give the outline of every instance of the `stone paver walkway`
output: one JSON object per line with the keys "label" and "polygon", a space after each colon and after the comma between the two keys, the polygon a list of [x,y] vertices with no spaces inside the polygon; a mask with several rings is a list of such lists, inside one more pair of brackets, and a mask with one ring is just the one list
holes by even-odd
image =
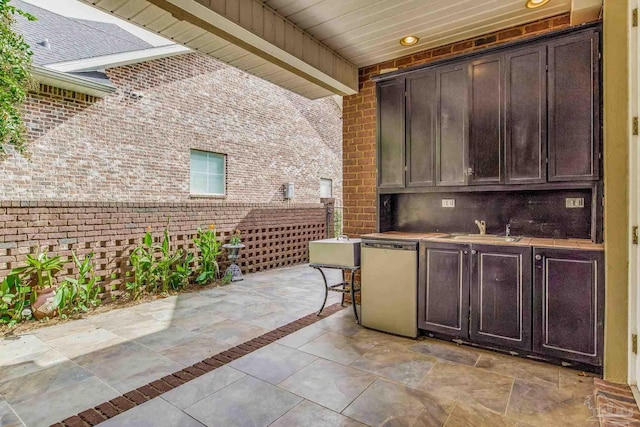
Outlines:
{"label": "stone paver walkway", "polygon": [[[0,340],[0,426],[47,426],[202,360],[318,310],[323,298],[321,274],[305,265],[264,272],[245,275],[245,280],[226,286],[168,298],[121,309],[54,326],[42,328],[16,338]],[[327,305],[339,301],[339,295],[331,292]],[[331,271],[331,280],[339,281],[339,272]]]}
{"label": "stone paver walkway", "polygon": [[[355,324],[352,311],[348,308],[203,375],[100,424],[104,426],[277,426],[598,426],[598,420],[585,401],[592,401],[594,381],[577,371],[431,339],[410,340],[372,331]],[[304,266],[251,275],[244,283],[169,300],[164,300],[42,330],[15,341],[0,341],[0,359],[5,373],[0,381],[0,426],[24,423],[28,426],[44,426],[91,407],[194,362],[314,311],[323,294],[317,273]],[[338,301],[339,295],[331,294],[332,302]]]}
{"label": "stone paver walkway", "polygon": [[371,331],[354,324],[352,312],[348,308],[183,385],[105,422],[101,426],[160,426],[164,425],[245,427],[250,426],[448,426],[598,426],[598,421],[585,403],[593,393],[593,378],[584,376],[576,371],[431,339],[411,340]]}

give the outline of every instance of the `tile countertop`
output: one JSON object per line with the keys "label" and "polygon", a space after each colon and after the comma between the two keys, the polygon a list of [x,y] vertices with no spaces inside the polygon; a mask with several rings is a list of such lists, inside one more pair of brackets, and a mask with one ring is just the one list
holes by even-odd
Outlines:
{"label": "tile countertop", "polygon": [[373,239],[405,240],[414,241],[424,240],[433,242],[452,243],[497,245],[516,246],[525,246],[549,248],[564,249],[597,250],[604,250],[604,245],[595,243],[587,239],[561,239],[545,238],[523,237],[519,242],[497,241],[484,241],[469,235],[467,239],[461,236],[456,239],[447,238],[448,233],[420,233],[398,232],[392,231],[383,233],[374,233],[361,236],[364,239],[368,238]]}

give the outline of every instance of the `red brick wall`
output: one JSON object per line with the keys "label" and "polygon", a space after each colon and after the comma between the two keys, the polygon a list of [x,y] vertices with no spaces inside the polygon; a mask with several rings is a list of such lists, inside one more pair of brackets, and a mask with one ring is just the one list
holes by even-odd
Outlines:
{"label": "red brick wall", "polygon": [[342,164],[341,110],[331,98],[312,101],[202,54],[190,53],[106,70],[117,91],[101,100],[45,86],[28,97],[25,108],[25,121],[29,131],[30,161],[14,153],[0,163],[0,200],[17,200],[163,202],[190,201],[189,150],[198,149],[227,154],[227,201],[260,203],[282,201],[282,185],[287,182],[295,182],[295,202],[316,203],[320,201],[320,178],[333,179],[334,196],[339,202],[341,198]]}
{"label": "red brick wall", "polygon": [[343,182],[344,232],[352,237],[376,231],[376,103],[375,84],[370,78],[386,68],[404,68],[427,63],[454,55],[483,49],[487,47],[535,35],[569,26],[569,15],[565,14],[488,34],[471,39],[431,49],[360,69],[359,74],[359,93],[345,98],[343,102]]}
{"label": "red brick wall", "polygon": [[[244,272],[252,272],[307,262],[309,241],[325,237],[327,210],[324,204],[300,204],[287,207],[280,203],[237,203],[215,202],[164,203],[70,202],[0,202],[0,280],[14,267],[21,266],[25,256],[37,246],[45,246],[53,254],[70,256],[72,248],[80,255],[92,252],[96,253],[97,272],[102,278],[101,285],[118,287],[123,281],[131,280],[128,259],[130,252],[141,240],[147,227],[151,226],[155,237],[160,238],[165,226],[169,223],[173,246],[194,249],[192,239],[198,227],[206,228],[214,223],[222,239],[226,239],[234,228],[242,229],[245,248],[241,254],[240,264]],[[74,275],[73,263],[69,262],[59,276]],[[227,258],[222,255],[220,262]]]}

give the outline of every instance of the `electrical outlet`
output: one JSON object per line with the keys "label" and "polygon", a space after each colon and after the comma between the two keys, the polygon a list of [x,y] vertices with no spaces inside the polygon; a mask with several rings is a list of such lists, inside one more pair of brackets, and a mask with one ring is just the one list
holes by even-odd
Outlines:
{"label": "electrical outlet", "polygon": [[441,202],[443,208],[454,208],[455,206],[455,199],[442,199]]}
{"label": "electrical outlet", "polygon": [[566,208],[584,208],[584,198],[566,198],[565,201]]}

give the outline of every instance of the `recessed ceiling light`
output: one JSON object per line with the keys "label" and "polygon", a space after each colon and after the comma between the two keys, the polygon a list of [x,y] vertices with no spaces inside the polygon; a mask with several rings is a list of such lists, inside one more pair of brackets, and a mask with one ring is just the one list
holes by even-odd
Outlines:
{"label": "recessed ceiling light", "polygon": [[530,9],[532,9],[543,6],[544,5],[550,1],[551,0],[528,0],[526,4],[526,7]]}
{"label": "recessed ceiling light", "polygon": [[416,44],[419,40],[419,38],[415,36],[405,36],[400,40],[400,44],[406,46],[411,46]]}

